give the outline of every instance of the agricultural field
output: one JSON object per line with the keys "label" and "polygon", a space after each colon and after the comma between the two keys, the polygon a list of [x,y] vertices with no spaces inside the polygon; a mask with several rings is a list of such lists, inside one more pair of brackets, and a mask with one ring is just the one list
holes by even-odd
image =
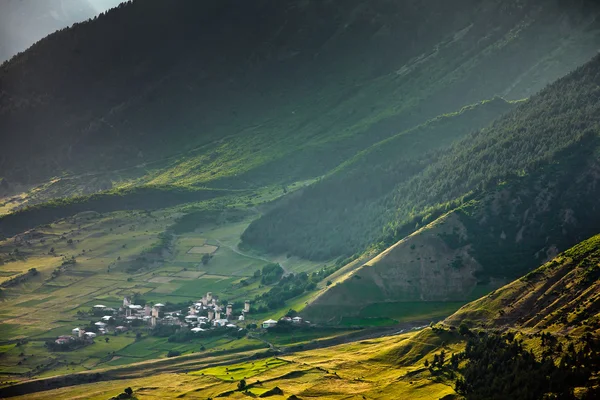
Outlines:
{"label": "agricultural field", "polygon": [[[191,231],[173,234],[164,241],[165,233],[188,211],[176,208],[152,212],[136,211],[105,213],[86,212],[45,225],[0,243],[0,281],[3,301],[0,313],[0,379],[18,379],[68,373],[131,363],[164,357],[171,350],[186,354],[201,351],[233,351],[265,347],[264,341],[223,337],[199,339],[186,343],[169,343],[166,338],[155,338],[146,333],[137,338],[133,332],[117,336],[97,337],[94,344],[68,352],[51,352],[43,345],[58,336],[71,334],[73,328],[93,323],[95,317],[88,313],[96,303],[115,308],[122,306],[123,297],[136,295],[148,302],[172,304],[196,301],[209,291],[230,302],[242,301],[269,290],[257,281],[243,287],[240,282],[267,264],[280,260],[286,272],[314,271],[323,265],[283,256],[270,258],[240,251],[237,247],[240,234],[251,221],[251,217],[233,223],[197,222],[198,228]],[[284,309],[250,318],[243,324],[260,322],[274,314],[285,314]],[[207,263],[202,260],[204,254],[211,255]]]}
{"label": "agricultural field", "polygon": [[[274,399],[285,399],[295,396],[300,398],[341,399],[358,398],[400,398],[423,399],[442,398],[456,393],[445,380],[435,376],[424,366],[425,360],[431,360],[434,354],[442,349],[449,353],[461,351],[465,344],[447,333],[434,332],[431,328],[423,331],[389,337],[374,339],[314,350],[215,366],[209,366],[194,371],[161,373],[148,377],[100,382],[30,394],[26,397],[15,398],[41,399],[61,398],[84,399],[104,399],[117,394],[126,387],[131,387],[138,399],[154,399],[183,397],[192,399],[223,398],[240,399],[272,392]],[[243,390],[239,390],[239,384],[243,379],[246,385]]]}
{"label": "agricultural field", "polygon": [[[355,330],[357,325],[348,323],[338,328],[323,328],[276,333],[266,333],[256,330],[244,337],[228,334],[211,337],[189,338],[183,341],[170,341],[167,336],[156,336],[144,325],[126,333],[98,336],[93,343],[68,351],[51,351],[46,344],[61,335],[69,335],[74,327],[86,327],[99,319],[90,312],[97,303],[114,308],[122,307],[124,296],[133,296],[147,303],[161,303],[186,308],[185,304],[199,300],[206,292],[211,292],[222,300],[237,304],[270,291],[275,286],[255,278],[255,273],[268,264],[280,264],[284,275],[316,272],[332,262],[312,262],[285,254],[275,255],[260,254],[255,250],[237,247],[242,233],[257,215],[259,205],[279,195],[278,190],[266,189],[251,195],[233,196],[222,201],[232,208],[232,212],[214,215],[203,211],[215,205],[210,201],[154,211],[85,212],[47,224],[0,242],[0,284],[2,288],[2,307],[0,314],[0,386],[28,379],[123,367],[167,358],[171,354],[213,356],[261,350],[269,347],[288,348],[342,336]],[[272,318],[280,319],[291,309],[301,311],[325,286],[325,280],[318,283],[315,289],[286,300],[281,307],[257,310],[236,324],[241,328]],[[400,318],[387,320],[382,325],[371,319],[364,326],[388,325],[406,321]],[[269,389],[254,387],[250,391],[258,396]]]}

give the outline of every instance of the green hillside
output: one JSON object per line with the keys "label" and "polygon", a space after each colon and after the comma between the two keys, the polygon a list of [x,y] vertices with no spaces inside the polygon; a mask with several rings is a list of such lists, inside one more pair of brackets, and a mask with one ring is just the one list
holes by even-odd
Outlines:
{"label": "green hillside", "polygon": [[463,307],[456,313],[447,319],[447,323],[458,324],[462,322],[485,327],[499,327],[508,326],[526,330],[543,330],[558,331],[567,328],[575,329],[574,334],[580,334],[584,332],[597,332],[600,328],[599,287],[600,236],[595,236],[562,253],[544,265],[512,283],[495,291],[484,297]]}
{"label": "green hillside", "polygon": [[[452,145],[451,149],[413,178],[396,189],[395,208],[396,221],[406,218],[410,221],[403,226],[396,222],[396,231],[382,241],[402,240],[348,275],[320,295],[304,312],[313,319],[363,315],[361,310],[375,304],[395,302],[401,311],[403,302],[426,301],[466,301],[523,275],[561,251],[594,234],[600,222],[595,199],[600,195],[596,186],[598,165],[598,71],[600,61],[599,56],[574,73],[552,85],[488,127]],[[455,207],[451,200],[469,196],[464,203],[438,220],[438,216]],[[370,315],[381,317],[398,313],[389,305],[384,311]],[[405,234],[433,220],[432,224],[404,239]],[[420,209],[423,216],[415,220],[411,214]]]}
{"label": "green hillside", "polygon": [[[317,259],[334,255],[349,255],[362,250],[380,236],[384,228],[399,240],[406,234],[405,223],[415,224],[414,217],[427,214],[438,208],[467,196],[480,194],[504,181],[532,175],[542,167],[565,162],[559,169],[564,171],[582,164],[587,158],[597,134],[597,72],[600,61],[596,58],[584,67],[555,83],[488,127],[480,130],[455,143],[447,151],[425,155],[411,161],[405,177],[389,183],[387,171],[373,167],[373,172],[364,168],[360,171],[361,179],[356,179],[356,172],[349,168],[347,181],[342,192],[338,186],[328,191],[329,181],[324,180],[303,195],[279,209],[275,209],[254,224],[244,236],[245,240],[267,250],[284,250]],[[380,183],[388,192],[393,184],[393,192],[378,202],[365,202],[363,191],[371,193],[373,187],[377,188]],[[298,235],[309,238],[319,250],[311,252]],[[399,160],[393,170],[404,172],[408,167]],[[586,197],[582,192],[580,197],[584,202]],[[290,229],[300,225],[304,229]],[[333,239],[330,232],[337,232]]]}
{"label": "green hillside", "polygon": [[[143,166],[134,176],[144,181],[158,184],[207,183],[231,186],[259,186],[271,181],[286,182],[322,175],[370,145],[441,114],[499,95],[512,99],[527,97],[590,58],[596,50],[599,35],[593,17],[597,11],[590,3],[566,7],[561,2],[466,0],[452,4],[438,0],[423,4],[382,0],[372,2],[264,1],[240,4],[234,0],[205,2],[152,0],[127,3],[97,18],[53,34],[1,66],[0,130],[14,132],[3,142],[0,170],[9,183],[37,183],[54,176]],[[21,150],[27,142],[28,162],[22,163]],[[232,21],[228,26],[209,22],[220,18]],[[256,21],[245,15],[260,15]]]}
{"label": "green hillside", "polygon": [[113,365],[97,371],[71,372],[63,376],[50,376],[0,388],[0,395],[22,399],[76,398],[104,399],[130,386],[137,398],[182,397],[195,399],[265,397],[265,393],[274,398],[381,398],[487,400],[502,400],[508,395],[517,400],[533,400],[543,398],[559,398],[573,400],[590,400],[598,396],[599,337],[598,278],[600,250],[600,236],[595,236],[566,251],[533,272],[464,307],[440,324],[434,324],[417,332],[399,333],[355,340],[350,337],[342,344],[323,339],[317,349],[295,348],[282,352],[243,350],[236,354],[195,354],[128,365]]}
{"label": "green hillside", "polygon": [[355,250],[363,249],[381,237],[382,227],[394,217],[390,204],[395,187],[419,174],[440,157],[440,152],[454,142],[473,132],[486,126],[492,121],[516,105],[499,98],[466,107],[457,112],[440,116],[416,127],[400,133],[363,150],[281,207],[275,208],[262,218],[253,223],[244,233],[242,238],[245,243],[264,251],[277,253],[288,251],[310,259],[327,259],[342,255],[351,255]]}
{"label": "green hillside", "polygon": [[600,5],[591,0],[426,0],[132,0],[96,17],[52,34],[0,66],[0,396],[32,399],[185,398],[194,399],[268,397],[279,399],[589,400],[600,397],[600,235],[600,133]]}

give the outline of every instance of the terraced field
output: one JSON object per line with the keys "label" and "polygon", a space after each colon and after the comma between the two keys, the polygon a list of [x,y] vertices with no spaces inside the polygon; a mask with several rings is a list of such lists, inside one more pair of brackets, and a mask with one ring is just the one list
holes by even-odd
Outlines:
{"label": "terraced field", "polygon": [[[183,214],[179,208],[154,212],[133,211],[108,213],[83,213],[38,228],[0,243],[0,284],[5,285],[2,289],[3,305],[0,314],[0,335],[2,342],[0,349],[0,379],[8,380],[84,371],[108,366],[121,365],[163,357],[171,350],[186,353],[198,352],[202,347],[206,351],[235,351],[239,348],[260,348],[265,346],[263,341],[222,337],[200,339],[185,343],[170,343],[166,339],[145,335],[136,339],[135,334],[110,335],[108,342],[100,338],[92,345],[70,352],[51,352],[44,346],[44,342],[69,333],[75,327],[84,326],[95,319],[88,312],[97,303],[118,309],[124,297],[136,294],[148,302],[181,303],[197,300],[209,291],[229,301],[240,301],[268,290],[257,282],[245,287],[239,285],[240,280],[248,277],[272,260],[238,251],[236,239],[251,220],[247,219],[232,224],[198,223],[199,229],[175,235],[163,249],[154,250],[161,242],[160,238]],[[321,264],[282,258],[288,271],[313,271]],[[202,253],[189,253],[190,248],[213,246],[212,257],[208,263],[202,263]],[[13,287],[9,280],[24,276],[22,283]],[[38,272],[34,275],[27,275],[32,267]],[[261,322],[250,317],[245,323]]]}
{"label": "terraced field", "polygon": [[[182,398],[201,399],[220,397],[231,399],[238,399],[270,393],[273,399],[286,399],[291,397],[332,399],[391,398],[432,399],[455,394],[453,388],[444,381],[433,377],[423,364],[442,348],[449,352],[458,352],[464,347],[456,335],[426,329],[424,331],[384,338],[361,341],[322,349],[272,357],[259,358],[237,363],[231,359],[213,358],[214,363],[225,362],[221,365],[207,365],[203,368],[184,372],[157,373],[150,377],[128,378],[93,383],[36,393],[14,399],[49,399],[59,397],[77,399],[104,399],[117,394],[124,388],[130,386],[138,399]],[[237,388],[242,379],[247,384],[242,391]]]}

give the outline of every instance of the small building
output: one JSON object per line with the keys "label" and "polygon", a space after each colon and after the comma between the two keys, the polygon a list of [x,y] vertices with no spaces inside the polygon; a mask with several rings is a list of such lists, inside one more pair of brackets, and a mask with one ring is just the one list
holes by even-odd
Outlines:
{"label": "small building", "polygon": [[229,328],[237,328],[237,326],[233,324],[227,324],[226,327]]}
{"label": "small building", "polygon": [[213,322],[213,326],[223,327],[227,325],[230,322],[226,319],[215,319]]}
{"label": "small building", "polygon": [[106,325],[106,323],[100,321],[98,322],[97,322],[93,325],[100,327],[100,328],[104,328]]}
{"label": "small building", "polygon": [[92,339],[96,337],[97,336],[96,333],[92,332],[85,332],[85,337],[88,337],[86,338]]}
{"label": "small building", "polygon": [[129,329],[127,327],[123,326],[117,326],[115,329],[116,332],[125,332]]}
{"label": "small building", "polygon": [[231,317],[233,309],[233,305],[232,304],[228,304],[226,307],[226,317],[229,318]]}
{"label": "small building", "polygon": [[191,329],[191,332],[197,333],[199,332],[203,332],[206,330],[198,327],[195,328]]}
{"label": "small building", "polygon": [[114,318],[111,316],[104,316],[103,315],[102,320],[106,322]]}
{"label": "small building", "polygon": [[243,321],[245,320],[245,316],[243,315],[241,315],[238,317],[238,321]]}
{"label": "small building", "polygon": [[104,305],[98,304],[100,305],[96,305],[92,307],[96,310],[101,310],[106,309],[106,306]]}
{"label": "small building", "polygon": [[56,345],[57,344],[62,345],[66,344],[70,342],[70,340],[66,339],[59,338],[55,340]]}
{"label": "small building", "polygon": [[298,316],[297,316],[293,318],[292,317],[292,321],[294,324],[298,324],[302,323],[302,318]]}
{"label": "small building", "polygon": [[198,321],[198,316],[194,314],[190,314],[190,315],[185,316],[185,321],[188,323],[197,323]]}
{"label": "small building", "polygon": [[72,330],[72,334],[76,336],[79,336],[80,330],[80,329],[81,328],[77,327],[73,329]]}
{"label": "small building", "polygon": [[273,320],[274,319],[270,319],[265,321],[262,323],[262,328],[266,329],[274,327],[277,325],[277,321]]}
{"label": "small building", "polygon": [[242,310],[246,313],[249,313],[250,311],[250,301],[248,300],[246,300],[244,304],[244,309]]}

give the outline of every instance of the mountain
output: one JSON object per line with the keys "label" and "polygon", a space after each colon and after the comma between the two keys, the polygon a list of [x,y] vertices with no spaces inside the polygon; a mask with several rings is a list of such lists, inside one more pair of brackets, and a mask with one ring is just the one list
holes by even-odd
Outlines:
{"label": "mountain", "polygon": [[600,155],[600,8],[595,1],[531,0],[324,1],[320,0],[135,0],[85,23],[56,32],[0,66],[0,378],[0,397],[34,398],[161,398],[430,398],[482,400],[597,399],[600,343],[597,337],[597,300]]}
{"label": "mountain", "polygon": [[[499,95],[512,100],[527,97],[591,57],[599,43],[594,2],[582,2],[575,6],[558,1],[463,1],[451,3],[438,0],[421,3],[381,0],[367,3],[356,0],[342,3],[314,1],[183,1],[149,0],[129,2],[92,20],[51,35],[0,68],[0,130],[4,134],[0,158],[0,174],[11,183],[40,183],[51,177],[137,167],[131,178],[138,184],[176,184],[245,187],[288,182],[323,175],[368,146],[442,114]],[[29,155],[23,163],[24,148]]]}
{"label": "mountain", "polygon": [[442,150],[447,148],[454,142],[473,132],[486,126],[496,118],[514,107],[516,103],[511,103],[499,98],[462,108],[456,112],[443,115],[370,146],[342,164],[283,206],[275,208],[249,226],[242,236],[243,244],[272,253],[290,252],[309,259],[327,260],[340,255],[350,255],[358,249],[363,249],[381,237],[383,227],[395,217],[389,204],[396,188],[420,173],[439,158]]}
{"label": "mountain", "polygon": [[600,236],[596,235],[589,239],[560,254],[544,265],[521,278],[463,307],[446,320],[451,324],[464,323],[492,328],[508,326],[524,330],[565,329],[581,331],[597,331],[600,327],[599,291],[600,277]]}
{"label": "mountain", "polygon": [[[285,398],[311,398],[337,399],[341,397],[378,398],[505,399],[508,395],[517,400],[547,398],[590,400],[598,397],[597,381],[600,355],[598,295],[600,250],[600,236],[596,235],[566,251],[533,272],[462,308],[443,322],[412,332],[398,333],[396,328],[385,333],[354,332],[347,336],[314,341],[285,349],[282,357],[274,351],[227,353],[214,351],[210,354],[192,353],[182,356],[144,362],[126,366],[117,364],[96,372],[86,370],[59,376],[47,376],[0,388],[0,395],[7,397],[43,399],[82,397],[104,399],[125,387],[131,387],[137,397],[241,398],[248,395],[259,397],[265,393]],[[280,331],[267,339],[286,335]]]}
{"label": "mountain", "polygon": [[[387,240],[400,236],[420,225],[424,228],[401,240],[362,266],[357,266],[317,298],[304,312],[312,318],[343,317],[340,306],[350,315],[361,315],[361,309],[381,303],[415,301],[467,301],[477,290],[493,287],[520,277],[544,261],[595,233],[599,220],[595,199],[598,195],[598,113],[600,102],[598,92],[600,56],[531,98],[484,129],[467,136],[454,144],[437,160],[397,189],[394,205],[397,221],[410,218],[404,227],[399,223]],[[409,214],[415,210],[423,209],[421,217],[415,219]],[[363,294],[353,300],[353,294],[359,291]],[[336,312],[328,313],[323,311],[327,306]]]}

